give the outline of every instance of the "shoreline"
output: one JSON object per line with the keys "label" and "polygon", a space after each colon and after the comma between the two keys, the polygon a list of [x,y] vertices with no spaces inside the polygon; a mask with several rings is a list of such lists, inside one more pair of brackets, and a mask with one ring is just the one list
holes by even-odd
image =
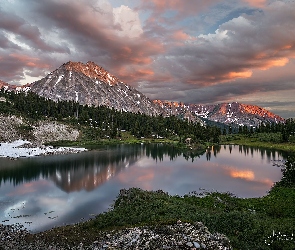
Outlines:
{"label": "shoreline", "polygon": [[29,141],[25,140],[16,140],[12,142],[0,142],[0,157],[3,158],[8,158],[14,160],[21,158],[26,158],[40,156],[54,155],[61,154],[79,153],[83,152],[88,150],[85,148],[65,147],[61,147],[55,148],[52,146],[47,146],[43,145],[37,146],[33,143]]}

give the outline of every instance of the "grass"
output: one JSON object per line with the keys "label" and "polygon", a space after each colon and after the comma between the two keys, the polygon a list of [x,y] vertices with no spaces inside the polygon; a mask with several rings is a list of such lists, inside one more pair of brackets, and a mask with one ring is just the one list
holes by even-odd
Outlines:
{"label": "grass", "polygon": [[[73,226],[69,226],[53,229],[47,232],[46,235],[50,241],[62,243],[63,238],[69,245],[69,241],[74,245],[80,242],[90,243],[108,230],[114,230],[129,227],[144,225],[159,225],[175,223],[178,220],[189,222],[201,221],[208,227],[210,232],[219,232],[228,236],[234,249],[295,249],[295,244],[294,240],[287,240],[283,235],[290,236],[294,233],[295,217],[295,209],[294,205],[295,195],[295,190],[292,188],[283,188],[275,188],[266,196],[261,198],[245,199],[238,198],[228,193],[211,193],[202,198],[197,196],[171,196],[164,192],[150,191],[144,191],[140,189],[134,188],[127,190],[124,194],[117,197],[111,210],[105,213],[99,214],[93,220]],[[281,235],[280,239],[272,235]]]}
{"label": "grass", "polygon": [[238,134],[226,135],[221,137],[221,144],[234,144],[241,145],[250,146],[280,150],[294,153],[295,151],[295,143],[293,142],[281,142],[281,134],[279,133],[259,133],[261,134],[245,135]]}
{"label": "grass", "polygon": [[[178,220],[189,222],[201,221],[206,225],[211,233],[217,232],[225,234],[229,238],[234,249],[284,249],[289,250],[295,248],[295,156],[290,156],[283,169],[283,176],[280,182],[275,183],[267,195],[259,198],[240,198],[228,193],[205,193],[201,194],[195,193],[183,196],[172,196],[162,191],[146,191],[136,188],[123,191],[119,194],[108,212],[99,214],[92,220],[74,225],[52,229],[41,234],[50,242],[68,245],[76,245],[80,242],[90,244],[104,235],[110,230],[114,230],[141,225],[164,225],[174,223]],[[234,135],[222,137],[222,143],[229,143],[283,150],[290,152],[295,152],[295,145],[278,142],[278,135],[258,135],[249,137],[244,135]],[[34,240],[34,234],[31,239]]]}
{"label": "grass", "polygon": [[50,145],[56,147],[84,147],[88,149],[98,149],[102,146],[110,145],[127,144],[138,144],[145,143],[143,144],[157,143],[161,143],[174,146],[182,150],[186,153],[188,153],[188,150],[194,153],[200,153],[198,154],[204,153],[206,148],[209,144],[196,143],[194,144],[188,145],[184,143],[180,143],[178,138],[138,138],[132,135],[128,132],[122,132],[120,137],[113,139],[109,138],[92,140],[93,139],[83,137],[76,141],[55,141],[47,143],[46,145]]}

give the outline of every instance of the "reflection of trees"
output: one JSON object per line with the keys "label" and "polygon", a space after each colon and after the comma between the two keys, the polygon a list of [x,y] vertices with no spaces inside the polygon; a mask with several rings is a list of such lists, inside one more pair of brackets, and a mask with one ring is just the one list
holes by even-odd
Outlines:
{"label": "reflection of trees", "polygon": [[[14,162],[14,166],[0,170],[0,183],[9,181],[15,185],[34,180],[38,180],[41,177],[45,179],[51,178],[61,189],[68,192],[82,189],[91,190],[103,183],[126,167],[130,166],[135,163],[138,159],[144,156],[152,157],[153,159],[162,161],[165,157],[169,157],[171,161],[183,154],[182,150],[171,145],[157,144],[149,144],[147,145],[123,145],[109,146],[99,151],[93,151],[77,154],[53,156],[40,157],[24,159],[20,159]],[[192,153],[187,157],[193,159],[197,155]]]}
{"label": "reflection of trees", "polygon": [[263,148],[262,150],[260,150],[262,160],[263,158],[264,160],[265,151]]}
{"label": "reflection of trees", "polygon": [[[1,159],[1,165],[5,166],[6,162],[8,166],[0,169],[0,183],[8,181],[17,186],[22,183],[40,179],[40,177],[46,179],[52,179],[58,187],[67,192],[83,189],[87,190],[91,190],[100,185],[119,172],[135,163],[139,159],[144,156],[151,157],[152,159],[161,161],[165,158],[169,158],[173,160],[181,156],[188,160],[193,160],[201,155],[199,153],[191,150],[184,151],[171,145],[159,144],[149,144],[145,145],[123,145],[109,146],[99,151],[93,151],[77,154],[53,156],[39,157],[24,159],[20,159],[16,161],[12,161],[5,159]],[[268,160],[274,160],[277,156],[287,157],[286,153],[270,150],[261,149],[253,147],[239,146],[239,152],[243,154],[249,154],[250,150],[252,157],[254,152],[261,153],[261,157],[267,156]],[[207,149],[205,154],[207,161],[211,161],[212,151],[215,157],[219,154],[222,146],[215,146]],[[230,145],[222,148],[231,152],[234,146]]]}
{"label": "reflection of trees", "polygon": [[249,146],[243,146],[243,151],[245,155],[245,156],[249,154]]}
{"label": "reflection of trees", "polygon": [[219,145],[217,145],[213,147],[214,156],[216,157],[219,152],[220,154],[221,146]]}
{"label": "reflection of trees", "polygon": [[153,158],[151,159],[162,161],[164,157],[165,156],[169,156],[171,161],[178,157],[182,154],[182,150],[172,145],[158,144],[146,144],[148,145],[144,145],[146,156]]}
{"label": "reflection of trees", "polygon": [[26,182],[39,179],[41,177],[46,179],[50,178],[63,190],[68,191],[77,190],[83,188],[87,190],[90,190],[127,166],[132,165],[142,154],[136,145],[129,145],[127,146],[119,145],[115,147],[109,147],[105,150],[99,151],[93,151],[84,153],[58,156],[53,156],[39,157],[27,159],[16,160],[17,166],[0,170],[0,185],[2,181],[9,181],[16,185]]}
{"label": "reflection of trees", "polygon": [[243,146],[241,145],[239,145],[239,152],[242,153]]}
{"label": "reflection of trees", "polygon": [[254,148],[252,147],[250,147],[250,151],[252,158],[254,154]]}
{"label": "reflection of trees", "polygon": [[[283,151],[278,151],[274,149],[267,149],[259,147],[254,147],[242,145],[239,145],[239,151],[240,153],[244,153],[245,155],[249,155],[249,151],[251,155],[253,158],[254,152],[256,152],[260,153],[262,160],[266,155],[266,158],[267,162],[271,162],[269,161],[274,160],[278,157],[288,158],[287,157],[288,155],[289,154]],[[229,147],[230,153],[232,149],[230,144]]]}
{"label": "reflection of trees", "polygon": [[[221,145],[215,145],[217,146],[208,147],[206,150],[206,157],[207,161],[210,161],[211,160],[212,150],[213,152],[214,157],[217,157],[217,154],[220,153],[221,147],[222,149]],[[224,145],[224,146],[225,151],[227,146],[225,145]]]}
{"label": "reflection of trees", "polygon": [[[288,155],[289,154],[283,151],[279,151],[272,149],[267,149],[242,145],[238,145],[238,149],[239,153],[247,155],[250,153],[252,157],[254,156],[254,152],[256,152],[260,153],[262,159],[264,159],[265,154],[266,155],[268,164],[271,160],[276,160],[278,157],[287,158]],[[205,153],[207,161],[211,161],[212,151],[213,151],[214,156],[217,157],[217,154],[221,152],[220,151],[222,147],[219,145],[216,146],[207,148]],[[223,145],[223,149],[225,150],[229,150],[230,154],[232,153],[233,147],[236,147],[236,145]]]}
{"label": "reflection of trees", "polygon": [[196,157],[200,158],[200,156],[202,153],[203,155],[203,151],[200,155],[200,153],[201,152],[197,152],[190,150],[186,152],[183,152],[183,157],[187,160],[191,159],[191,160],[193,163]]}
{"label": "reflection of trees", "polygon": [[229,150],[231,155],[232,149],[232,145],[229,145]]}
{"label": "reflection of trees", "polygon": [[211,159],[211,149],[208,148],[206,151],[206,157],[207,161],[210,161]]}

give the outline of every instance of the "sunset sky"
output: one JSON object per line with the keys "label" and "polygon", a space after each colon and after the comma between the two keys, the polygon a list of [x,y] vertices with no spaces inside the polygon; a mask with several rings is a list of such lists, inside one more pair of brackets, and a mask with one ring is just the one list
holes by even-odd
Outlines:
{"label": "sunset sky", "polygon": [[22,84],[29,83],[44,77],[64,63],[70,61],[78,61],[83,62],[92,61],[103,67],[121,80],[137,89],[152,99],[172,100],[190,103],[206,104],[237,101],[242,103],[258,105],[286,118],[295,116],[295,0],[272,0],[149,0],[0,0],[0,80],[12,84]]}

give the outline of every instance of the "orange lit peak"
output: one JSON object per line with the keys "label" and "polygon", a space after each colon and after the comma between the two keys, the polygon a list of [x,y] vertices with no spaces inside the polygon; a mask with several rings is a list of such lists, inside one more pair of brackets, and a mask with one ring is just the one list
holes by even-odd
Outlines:
{"label": "orange lit peak", "polygon": [[93,62],[90,62],[90,61],[85,64],[80,62],[72,62],[70,61],[63,65],[67,70],[72,71],[83,73],[85,75],[91,78],[97,79],[108,83],[112,85],[115,85],[118,81],[119,83],[119,79],[114,76],[110,74],[103,68],[99,66]]}

